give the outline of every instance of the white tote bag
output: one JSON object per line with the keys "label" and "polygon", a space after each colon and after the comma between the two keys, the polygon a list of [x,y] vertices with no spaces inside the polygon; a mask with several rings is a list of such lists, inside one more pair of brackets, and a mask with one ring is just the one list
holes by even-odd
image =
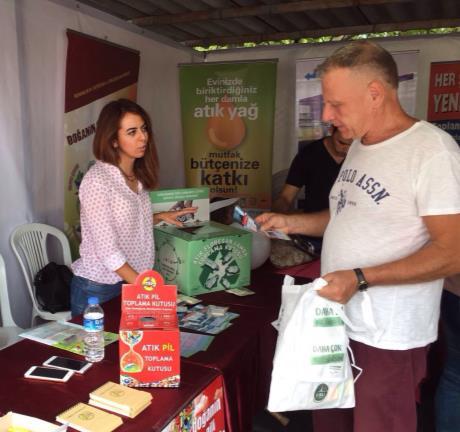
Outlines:
{"label": "white tote bag", "polygon": [[[345,316],[342,305],[320,297],[316,291],[327,284],[322,278],[306,285],[294,285],[294,279],[287,275],[282,290],[282,302],[278,319],[274,324],[279,331],[274,360],[268,407],[268,411],[279,412],[295,410],[335,408],[350,408],[355,406],[354,383],[348,352],[348,340],[345,325],[357,330]],[[353,357],[350,350],[352,362],[355,367]]]}

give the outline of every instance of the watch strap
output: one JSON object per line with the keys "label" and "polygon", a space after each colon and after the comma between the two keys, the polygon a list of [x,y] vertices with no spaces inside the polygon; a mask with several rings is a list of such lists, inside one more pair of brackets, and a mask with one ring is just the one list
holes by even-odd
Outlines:
{"label": "watch strap", "polygon": [[357,286],[358,291],[365,291],[368,289],[369,285],[361,269],[360,268],[356,268],[352,270],[354,271],[358,281]]}

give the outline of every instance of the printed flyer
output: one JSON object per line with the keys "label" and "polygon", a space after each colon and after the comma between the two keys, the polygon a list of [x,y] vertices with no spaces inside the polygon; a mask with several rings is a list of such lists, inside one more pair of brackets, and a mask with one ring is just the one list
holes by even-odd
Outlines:
{"label": "printed flyer", "polygon": [[[83,345],[84,330],[82,326],[74,323],[63,321],[52,321],[24,332],[20,334],[21,337],[33,340],[41,343],[72,352],[80,355],[84,355],[84,343]],[[118,335],[110,332],[104,332],[104,342],[105,346],[118,340]]]}
{"label": "printed flyer", "polygon": [[210,197],[241,197],[241,206],[253,209],[269,209],[271,204],[271,180],[275,98],[276,72],[276,60],[248,62],[189,64],[181,65],[179,70],[186,182],[188,187],[205,186],[210,187]]}

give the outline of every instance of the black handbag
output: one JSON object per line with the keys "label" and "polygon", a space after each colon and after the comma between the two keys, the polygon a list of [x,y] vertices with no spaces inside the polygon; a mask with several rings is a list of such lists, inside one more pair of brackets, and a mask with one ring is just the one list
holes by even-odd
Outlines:
{"label": "black handbag", "polygon": [[56,264],[55,262],[50,262],[35,275],[34,282],[37,301],[43,310],[53,313],[69,310],[70,308],[70,287],[73,274],[71,270],[65,265]]}

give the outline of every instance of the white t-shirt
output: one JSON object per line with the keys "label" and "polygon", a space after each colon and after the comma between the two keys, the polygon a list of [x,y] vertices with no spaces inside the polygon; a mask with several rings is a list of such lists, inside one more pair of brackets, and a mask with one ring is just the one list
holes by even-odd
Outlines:
{"label": "white t-shirt", "polygon": [[[421,216],[460,213],[460,149],[451,136],[427,122],[419,121],[407,130],[381,143],[366,146],[357,141],[353,143],[330,194],[330,206],[331,218],[324,236],[322,255],[322,275],[334,271],[384,264],[413,254],[429,241],[429,236]],[[364,296],[357,292],[346,306],[346,312],[354,324],[367,327],[365,332],[349,332],[350,338],[378,348],[401,350],[424,346],[436,340],[442,279],[424,283],[386,286],[372,286],[368,291],[372,301],[372,308],[377,329],[382,333],[377,341],[375,332],[363,320],[361,305]]]}

